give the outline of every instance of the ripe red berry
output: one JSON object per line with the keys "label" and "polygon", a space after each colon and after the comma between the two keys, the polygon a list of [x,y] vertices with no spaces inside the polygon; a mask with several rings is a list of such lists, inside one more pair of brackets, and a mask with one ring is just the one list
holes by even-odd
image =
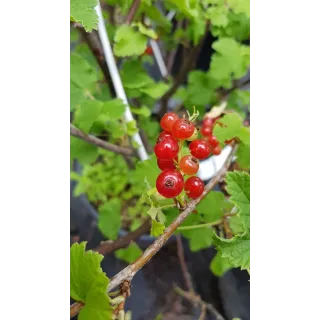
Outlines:
{"label": "ripe red berry", "polygon": [[204,189],[204,184],[202,180],[199,178],[194,176],[189,178],[185,181],[184,189],[188,197],[193,199],[197,198],[203,193]]}
{"label": "ripe red berry", "polygon": [[192,155],[198,159],[202,160],[207,158],[210,154],[210,146],[208,142],[203,140],[195,140],[191,142],[189,146],[189,149]]}
{"label": "ripe red berry", "polygon": [[172,112],[168,112],[170,113],[166,113],[162,118],[160,122],[160,125],[162,129],[168,132],[170,132],[172,131],[172,127],[175,122],[179,119],[178,115]]}
{"label": "ripe red berry", "polygon": [[173,138],[172,134],[169,132],[163,131],[159,134],[158,139],[168,137]]}
{"label": "ripe red berry", "polygon": [[144,52],[144,54],[148,55],[152,55],[153,54],[153,50],[151,46],[147,46],[147,47]]}
{"label": "ripe red berry", "polygon": [[156,181],[156,187],[159,193],[163,196],[167,198],[173,198],[177,196],[182,192],[184,183],[184,180],[180,172],[173,170],[168,170],[161,173],[160,173]]}
{"label": "ripe red berry", "polygon": [[194,128],[194,131],[191,137],[185,140],[192,141],[194,140],[197,139],[198,135],[198,129],[196,128]]}
{"label": "ripe red berry", "polygon": [[212,135],[208,137],[208,141],[211,147],[211,148],[215,148],[219,143],[219,142],[215,136]]}
{"label": "ripe red berry", "polygon": [[179,139],[187,139],[191,137],[193,135],[195,128],[192,122],[186,119],[179,119],[173,124],[172,129],[172,134],[174,138]]}
{"label": "ripe red berry", "polygon": [[203,119],[202,124],[203,127],[209,126],[213,126],[214,122],[214,119],[207,117]]}
{"label": "ripe red berry", "polygon": [[202,135],[203,136],[208,137],[212,135],[213,126],[212,125],[210,126],[202,126],[200,130],[200,131]]}
{"label": "ripe red berry", "polygon": [[162,171],[170,169],[171,170],[177,169],[176,168],[176,166],[174,160],[167,160],[157,159],[157,163],[160,170],[161,169]]}
{"label": "ripe red berry", "polygon": [[164,137],[166,138],[158,138],[157,143],[154,148],[154,150],[155,154],[158,159],[167,160],[171,160],[177,156],[179,150],[179,146],[177,141],[175,139],[168,137]]}
{"label": "ripe red berry", "polygon": [[188,175],[192,175],[197,173],[199,169],[199,160],[196,158],[190,155],[187,155],[182,157],[179,163],[179,166],[182,172]]}
{"label": "ripe red berry", "polygon": [[212,149],[213,156],[214,155],[220,155],[221,153],[221,149],[220,145],[218,145]]}

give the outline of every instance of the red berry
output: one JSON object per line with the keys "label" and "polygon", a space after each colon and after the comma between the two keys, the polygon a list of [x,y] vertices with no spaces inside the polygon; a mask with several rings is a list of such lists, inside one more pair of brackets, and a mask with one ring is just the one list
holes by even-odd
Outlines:
{"label": "red berry", "polygon": [[212,149],[213,156],[214,155],[220,155],[221,153],[221,149],[220,145],[218,145]]}
{"label": "red berry", "polygon": [[173,124],[172,129],[172,134],[174,138],[179,139],[187,139],[191,137],[193,135],[195,128],[192,122],[186,119],[179,119]]}
{"label": "red berry", "polygon": [[179,166],[181,170],[184,174],[191,175],[195,174],[198,172],[199,168],[199,160],[194,157],[190,155],[187,155],[182,157],[179,163]]}
{"label": "red berry", "polygon": [[160,122],[160,127],[161,125],[162,129],[168,132],[170,132],[172,131],[172,127],[175,122],[179,119],[178,115],[172,112],[168,112],[170,113],[166,113],[162,118]]}
{"label": "red berry", "polygon": [[154,151],[158,159],[167,160],[171,160],[177,156],[179,150],[179,146],[177,141],[175,139],[168,137],[164,138],[158,138],[157,143],[154,148]]}
{"label": "red berry", "polygon": [[152,55],[153,54],[153,50],[151,46],[147,46],[147,47],[144,52],[144,54],[148,55]]}
{"label": "red berry", "polygon": [[177,196],[182,192],[184,183],[184,180],[180,172],[173,170],[168,170],[161,173],[160,173],[156,181],[156,187],[159,193],[163,196],[167,198],[173,198]]}
{"label": "red berry", "polygon": [[209,143],[203,140],[195,140],[191,142],[189,146],[189,149],[192,155],[198,159],[202,160],[207,158],[210,154],[210,147]]}
{"label": "red berry", "polygon": [[173,138],[172,134],[168,132],[164,131],[160,133],[158,137],[158,139],[168,137]]}
{"label": "red berry", "polygon": [[193,199],[197,198],[203,193],[204,189],[204,184],[202,180],[199,178],[194,176],[189,178],[185,181],[184,189],[188,197]]}
{"label": "red berry", "polygon": [[211,135],[211,136],[208,137],[208,141],[211,147],[211,148],[215,148],[219,143],[219,142],[216,137]]}
{"label": "red berry", "polygon": [[214,119],[207,117],[203,119],[202,124],[203,127],[209,126],[213,126],[214,122]]}
{"label": "red berry", "polygon": [[176,166],[174,160],[167,160],[157,159],[157,162],[158,166],[162,171],[170,169],[171,170],[177,169],[176,168]]}
{"label": "red berry", "polygon": [[202,126],[200,130],[200,131],[202,135],[203,136],[208,137],[212,135],[213,126],[212,125],[210,126]]}

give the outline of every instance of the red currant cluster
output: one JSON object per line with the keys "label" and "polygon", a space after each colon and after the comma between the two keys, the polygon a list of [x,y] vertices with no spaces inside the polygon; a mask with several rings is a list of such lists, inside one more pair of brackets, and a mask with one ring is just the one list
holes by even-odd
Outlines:
{"label": "red currant cluster", "polygon": [[218,122],[216,121],[221,117],[211,118],[207,117],[203,119],[202,126],[200,130],[200,131],[205,140],[207,140],[209,142],[212,152],[213,155],[219,155],[221,152],[221,147],[218,140],[217,139],[212,133],[214,125]]}
{"label": "red currant cluster", "polygon": [[[207,158],[210,154],[210,145],[207,141],[197,139],[198,131],[191,120],[183,118],[179,118],[175,113],[171,112],[164,115],[160,122],[161,127],[164,131],[160,133],[154,149],[157,159],[158,166],[163,172],[159,174],[156,183],[156,188],[161,195],[167,198],[173,198],[178,196],[184,189],[188,197],[193,199],[199,197],[203,192],[204,188],[204,184],[202,180],[195,176],[189,177],[185,182],[183,176],[186,175],[193,175],[197,173],[199,169],[199,161]],[[181,156],[181,151],[184,140],[191,141],[189,148],[190,154]]]}

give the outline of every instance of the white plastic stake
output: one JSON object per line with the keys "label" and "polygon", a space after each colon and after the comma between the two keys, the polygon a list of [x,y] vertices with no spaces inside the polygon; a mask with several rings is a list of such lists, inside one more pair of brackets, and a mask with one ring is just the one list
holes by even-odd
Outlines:
{"label": "white plastic stake", "polygon": [[[121,99],[124,103],[126,107],[124,115],[125,121],[128,122],[133,121],[134,119],[131,112],[127,98],[123,87],[119,73],[113,54],[104,21],[100,4],[100,1],[98,1],[98,5],[96,6],[96,10],[99,19],[98,24],[98,32],[101,42],[103,49],[103,51],[113,83],[116,93],[117,97]],[[148,155],[145,149],[139,133],[137,133],[132,136],[132,140],[141,146],[137,150],[139,158],[142,161],[148,159]]]}

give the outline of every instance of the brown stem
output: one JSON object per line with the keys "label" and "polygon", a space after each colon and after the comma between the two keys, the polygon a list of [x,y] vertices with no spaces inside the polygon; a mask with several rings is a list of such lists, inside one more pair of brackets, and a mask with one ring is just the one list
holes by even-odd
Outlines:
{"label": "brown stem", "polygon": [[128,16],[127,17],[125,23],[129,25],[131,24],[138,9],[140,4],[141,0],[134,0],[129,10]]}
{"label": "brown stem", "polygon": [[194,288],[193,287],[190,273],[189,273],[187,265],[185,259],[183,246],[181,238],[180,234],[176,235],[177,243],[177,253],[181,267],[185,281],[188,291],[193,292],[194,292]]}
{"label": "brown stem", "polygon": [[101,243],[94,251],[96,251],[103,255],[105,255],[114,251],[118,249],[123,248],[127,246],[133,241],[150,230],[150,220],[148,219],[147,221],[142,224],[139,228],[132,232],[131,232],[124,236],[114,241],[106,241]]}
{"label": "brown stem", "polygon": [[77,303],[73,303],[70,307],[70,318],[71,318],[80,312],[80,310],[84,307],[84,303],[80,302],[75,302]]}
{"label": "brown stem", "polygon": [[108,291],[111,291],[119,285],[122,281],[126,280],[130,281],[139,270],[157,253],[173,234],[182,222],[190,215],[197,205],[212,189],[222,178],[226,173],[238,146],[233,146],[232,151],[227,158],[224,164],[217,173],[209,182],[206,186],[204,191],[202,195],[196,199],[189,202],[185,210],[181,212],[173,222],[165,229],[164,233],[157,238],[145,251],[141,256],[128,266],[112,278],[109,284]]}
{"label": "brown stem", "polygon": [[92,31],[91,33],[87,33],[82,26],[77,28],[90,49],[96,60],[104,76],[105,80],[109,87],[111,95],[115,98],[116,94],[110,74],[108,68],[107,64],[105,60],[101,44],[98,35],[96,31]]}
{"label": "brown stem", "polygon": [[106,150],[121,154],[127,156],[133,156],[135,152],[131,149],[118,146],[102,140],[92,135],[87,134],[70,124],[70,134],[75,137],[77,137],[89,143],[97,146]]}
{"label": "brown stem", "polygon": [[[190,215],[197,205],[219,182],[227,172],[235,153],[237,149],[237,145],[233,145],[233,148],[231,152],[228,156],[223,166],[219,170],[216,175],[212,178],[206,186],[204,191],[202,195],[196,199],[189,202],[185,210],[181,212],[175,220],[165,229],[164,233],[155,240],[145,251],[140,257],[113,277],[110,282],[108,288],[108,292],[113,290],[126,280],[130,282],[133,277],[163,246],[173,234],[182,222]],[[80,304],[77,302],[70,307],[76,309],[75,305]],[[78,313],[76,313],[71,315],[73,316]],[[79,306],[76,306],[80,310]],[[224,320],[222,317],[220,320]]]}

